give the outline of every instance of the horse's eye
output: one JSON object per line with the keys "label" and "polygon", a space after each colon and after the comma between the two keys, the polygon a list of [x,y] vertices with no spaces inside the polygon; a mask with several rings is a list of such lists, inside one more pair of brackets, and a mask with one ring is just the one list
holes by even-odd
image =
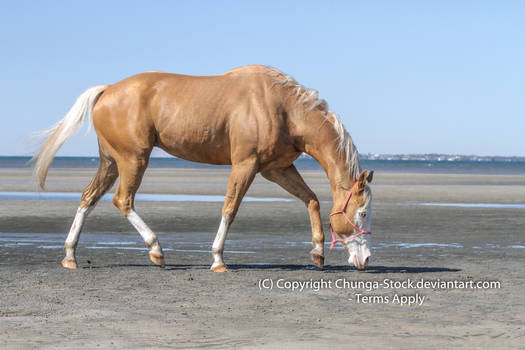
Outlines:
{"label": "horse's eye", "polygon": [[360,211],[359,216],[363,218],[367,216],[367,213],[365,212],[361,212]]}

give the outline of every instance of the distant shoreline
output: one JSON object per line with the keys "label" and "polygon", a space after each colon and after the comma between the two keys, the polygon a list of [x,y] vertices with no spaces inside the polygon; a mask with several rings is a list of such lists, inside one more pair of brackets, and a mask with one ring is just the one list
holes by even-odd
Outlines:
{"label": "distant shoreline", "polygon": [[[525,160],[521,161],[515,159],[511,161],[499,159],[488,160],[480,159],[475,160],[458,158],[446,159],[437,157],[433,159],[409,159],[405,157],[382,159],[370,159],[365,155],[360,158],[362,169],[372,169],[379,173],[461,174],[500,175],[525,175]],[[149,168],[206,169],[230,169],[231,165],[215,165],[191,162],[176,157],[151,157],[149,163]],[[99,157],[60,157],[55,158],[51,166],[53,168],[97,168],[99,163]],[[0,156],[0,169],[24,168],[29,170],[31,166],[30,161],[31,157],[25,156],[14,156],[10,157]],[[319,163],[310,157],[303,156],[295,160],[294,165],[300,170],[323,171]]]}
{"label": "distant shoreline", "polygon": [[[373,161],[377,160],[388,161],[422,161],[453,162],[512,162],[525,163],[525,156],[488,156],[472,155],[450,154],[433,153],[423,154],[384,154],[360,153],[358,158],[362,161]],[[0,163],[4,160],[12,160],[17,159],[24,160],[29,163],[32,157],[30,156],[8,156],[4,155],[0,157]],[[98,161],[99,157],[97,156],[57,156],[56,159],[82,159],[89,160],[94,159]],[[153,156],[149,159],[175,159],[183,161],[183,159],[170,156]],[[312,160],[314,158],[304,153],[298,159],[308,159]]]}
{"label": "distant shoreline", "polygon": [[513,156],[484,156],[474,155],[440,154],[435,153],[425,154],[372,154],[368,153],[366,154],[360,154],[360,159],[365,160],[400,160],[423,161],[461,161],[484,162],[525,162],[525,157]]}

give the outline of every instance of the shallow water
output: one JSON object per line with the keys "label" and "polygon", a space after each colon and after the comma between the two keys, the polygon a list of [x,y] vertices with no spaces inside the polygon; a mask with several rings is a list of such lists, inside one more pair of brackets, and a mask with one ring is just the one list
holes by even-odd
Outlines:
{"label": "shallow water", "polygon": [[411,205],[429,206],[448,207],[474,208],[484,208],[505,209],[525,209],[525,204],[511,204],[489,203],[411,203]]}
{"label": "shallow water", "polygon": [[[127,250],[148,250],[139,236],[132,233],[128,234],[94,233],[83,233],[79,240],[79,247],[86,249],[104,249]],[[210,253],[213,240],[214,234],[193,233],[159,234],[164,251],[175,251],[201,253]],[[0,232],[0,247],[15,247],[19,246],[32,247],[40,249],[63,249],[63,244],[67,234],[47,233],[40,234],[22,233],[4,233]],[[225,250],[225,253],[240,254],[255,254],[255,250],[245,250],[244,247],[249,246],[253,248],[259,240],[235,240],[233,239],[228,241],[228,246],[236,249],[229,250]]]}
{"label": "shallow water", "polygon": [[[54,201],[79,201],[81,197],[81,193],[73,192],[6,192],[0,192],[0,200],[31,200]],[[214,195],[198,195],[176,194],[154,194],[138,193],[135,198],[139,201],[160,202],[224,202],[224,196]],[[400,202],[395,205],[429,206],[444,207],[474,208],[515,209],[525,209],[525,204],[483,203],[462,203],[418,202],[410,202],[406,203]],[[291,202],[295,200],[293,199],[274,197],[255,197],[245,196],[242,201],[249,202]],[[113,196],[111,192],[102,197],[102,201],[111,201]],[[331,204],[331,201],[320,201],[324,204]]]}
{"label": "shallow water", "polygon": [[419,248],[423,247],[424,248],[428,247],[447,248],[461,248],[464,246],[458,243],[412,243],[400,242],[396,242],[394,243],[380,243],[377,248],[384,248],[397,247],[405,249],[410,248]]}
{"label": "shallow water", "polygon": [[[79,201],[81,197],[81,193],[73,192],[0,192],[0,200],[33,200],[56,201]],[[136,194],[135,199],[140,201],[163,202],[224,202],[224,196],[212,195],[196,195],[174,194],[143,194]],[[242,201],[253,202],[289,202],[293,201],[292,199],[267,197],[253,197],[245,196]],[[103,196],[101,200],[106,201],[111,201],[114,195],[110,193]]]}
{"label": "shallow water", "polygon": [[[283,241],[282,236],[265,236],[256,238],[250,237],[243,239],[228,239],[227,244],[228,249],[224,253],[239,254],[256,254],[260,251],[267,249],[281,249],[285,250],[294,249],[306,249],[310,246],[311,242],[299,240],[295,241]],[[127,234],[107,233],[86,233],[80,236],[79,245],[80,249],[110,249],[126,251],[147,251],[138,234],[131,233]],[[210,254],[214,233],[186,233],[172,234],[160,233],[159,238],[164,250],[168,251]],[[470,247],[465,247],[461,243],[411,242],[380,242],[371,246],[372,252],[387,249],[397,249],[408,250],[416,248],[426,251],[447,251],[462,248],[495,250],[506,249],[525,249],[525,245],[519,244],[503,244],[487,243]],[[0,233],[0,247],[12,248],[21,247],[44,249],[53,249],[62,250],[66,234],[10,233]],[[341,244],[335,246],[335,250],[344,250]],[[327,249],[331,243],[325,242]]]}

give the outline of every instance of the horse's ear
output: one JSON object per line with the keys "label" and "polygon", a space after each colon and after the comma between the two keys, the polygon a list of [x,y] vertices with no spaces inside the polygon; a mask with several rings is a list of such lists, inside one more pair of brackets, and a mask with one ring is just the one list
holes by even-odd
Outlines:
{"label": "horse's ear", "polygon": [[370,183],[371,183],[373,178],[374,170],[371,170],[368,175],[367,178],[367,182]]}
{"label": "horse's ear", "polygon": [[358,181],[358,189],[360,189],[360,190],[364,188],[366,184],[367,171],[365,170],[363,170],[359,176]]}

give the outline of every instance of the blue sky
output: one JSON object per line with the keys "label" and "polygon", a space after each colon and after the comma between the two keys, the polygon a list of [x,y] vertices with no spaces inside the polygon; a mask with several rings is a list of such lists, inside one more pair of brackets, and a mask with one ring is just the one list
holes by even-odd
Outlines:
{"label": "blue sky", "polygon": [[[28,140],[31,132],[47,128],[62,118],[79,94],[90,86],[115,82],[135,73],[152,69],[178,73],[202,75],[219,74],[237,66],[256,63],[274,66],[292,75],[305,86],[317,89],[343,121],[361,153],[439,153],[525,156],[525,2],[515,1],[180,1],[2,1],[0,5],[0,34],[1,104],[0,155],[29,155],[35,148]],[[89,136],[79,133],[64,145],[58,155],[97,155],[96,137],[93,132]]]}

